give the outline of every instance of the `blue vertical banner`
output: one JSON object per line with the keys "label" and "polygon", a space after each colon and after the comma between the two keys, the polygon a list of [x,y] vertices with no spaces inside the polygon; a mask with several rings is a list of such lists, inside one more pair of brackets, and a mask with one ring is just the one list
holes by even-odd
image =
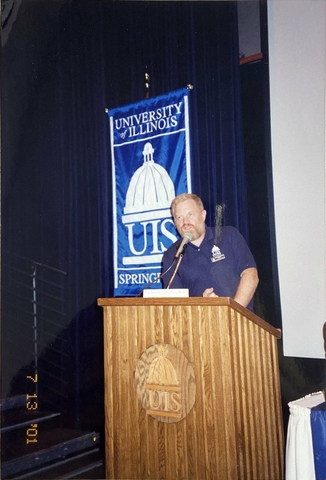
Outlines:
{"label": "blue vertical banner", "polygon": [[[189,92],[186,88],[108,111],[110,123],[113,201],[113,247],[114,269],[114,296],[134,296],[160,275],[162,256],[164,252],[178,237],[171,217],[170,206],[174,196],[184,192],[191,192],[191,172],[189,122]],[[161,281],[153,283],[152,288],[162,288]]]}

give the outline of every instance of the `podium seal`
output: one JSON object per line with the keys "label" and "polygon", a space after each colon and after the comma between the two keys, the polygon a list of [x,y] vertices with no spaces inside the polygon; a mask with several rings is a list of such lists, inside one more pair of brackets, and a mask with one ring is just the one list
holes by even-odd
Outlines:
{"label": "podium seal", "polygon": [[195,404],[196,386],[193,364],[187,358],[182,351],[169,344],[155,344],[146,349],[138,360],[135,373],[135,387],[138,399],[147,414],[161,422],[170,423],[175,423],[186,417]]}

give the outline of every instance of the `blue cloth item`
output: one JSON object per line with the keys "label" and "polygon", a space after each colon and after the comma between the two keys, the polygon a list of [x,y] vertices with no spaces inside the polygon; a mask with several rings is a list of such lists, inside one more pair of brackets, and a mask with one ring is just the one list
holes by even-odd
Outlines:
{"label": "blue cloth item", "polygon": [[312,434],[313,443],[314,459],[316,478],[316,480],[326,480],[326,402],[323,403],[312,408],[310,417]]}
{"label": "blue cloth item", "polygon": [[[114,296],[135,296],[148,284],[154,282],[160,276],[163,251],[178,238],[171,218],[170,205],[174,197],[181,193],[191,191],[191,184],[188,89],[184,88],[166,94],[114,109],[108,111],[110,123],[111,145],[113,207],[113,240]],[[153,288],[161,288],[161,282],[153,283]]]}
{"label": "blue cloth item", "polygon": [[[206,233],[204,239],[199,247],[192,244],[188,243],[177,273],[171,285],[171,288],[189,288],[189,296],[201,296],[206,288],[213,287],[216,294],[220,296],[234,297],[240,280],[240,275],[245,269],[256,266],[253,256],[240,232],[234,227],[229,226],[221,228],[219,235],[217,235],[214,227],[206,227]],[[180,241],[173,244],[165,253],[163,257],[163,272],[165,272],[172,263]],[[173,273],[173,268],[163,278],[164,287],[166,287]],[[252,301],[247,308],[252,309]]]}

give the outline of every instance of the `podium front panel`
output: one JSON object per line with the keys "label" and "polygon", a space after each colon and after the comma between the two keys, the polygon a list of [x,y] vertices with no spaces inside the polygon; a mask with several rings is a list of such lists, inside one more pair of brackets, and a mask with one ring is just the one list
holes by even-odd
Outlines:
{"label": "podium front panel", "polygon": [[271,328],[264,328],[264,320],[256,322],[249,318],[251,314],[241,307],[237,309],[228,302],[218,305],[201,302],[189,304],[177,299],[159,304],[152,299],[137,301],[116,302],[108,300],[103,306],[104,315],[106,448],[107,479],[167,479],[274,480],[283,478],[283,433],[276,336],[271,333]]}

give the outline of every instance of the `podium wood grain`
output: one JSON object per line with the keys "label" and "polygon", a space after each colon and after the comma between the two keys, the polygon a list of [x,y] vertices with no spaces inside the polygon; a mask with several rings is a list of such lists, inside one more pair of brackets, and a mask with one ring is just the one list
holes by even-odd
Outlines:
{"label": "podium wood grain", "polygon": [[[130,298],[98,299],[98,304],[103,307],[104,315],[106,474],[108,479],[160,479],[175,480],[179,479],[208,480],[281,480],[283,476],[283,453],[284,445],[277,346],[280,331],[228,298],[193,298],[154,299]],[[139,358],[151,346],[159,343],[172,345],[183,352],[194,367],[196,390],[195,404],[186,417],[175,423],[163,423],[147,414],[137,397],[135,383],[135,372]]]}

